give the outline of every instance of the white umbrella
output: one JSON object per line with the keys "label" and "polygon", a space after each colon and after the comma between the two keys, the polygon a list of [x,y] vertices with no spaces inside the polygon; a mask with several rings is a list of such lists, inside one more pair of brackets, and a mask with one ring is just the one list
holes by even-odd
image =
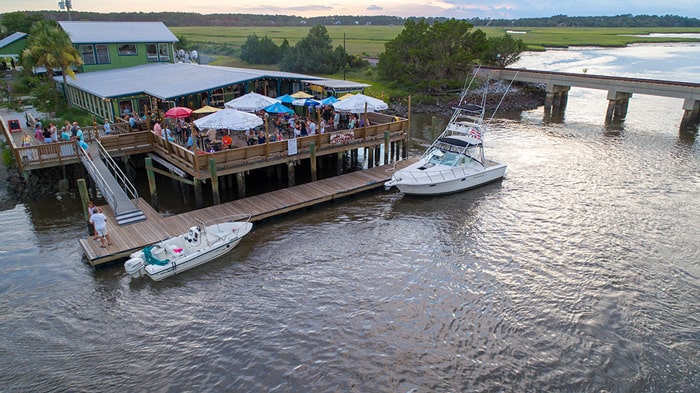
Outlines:
{"label": "white umbrella", "polygon": [[235,109],[227,108],[201,118],[194,121],[194,124],[201,130],[210,128],[217,129],[240,130],[246,130],[254,128],[263,124],[263,120],[255,114],[248,113],[239,111]]}
{"label": "white umbrella", "polygon": [[270,105],[277,103],[279,100],[256,93],[251,92],[225,103],[225,107],[247,112],[254,112],[259,111]]}
{"label": "white umbrella", "polygon": [[357,94],[332,104],[335,109],[339,111],[345,111],[355,113],[365,113],[365,104],[368,112],[373,112],[388,109],[388,105],[384,101],[361,94]]}
{"label": "white umbrella", "polygon": [[304,98],[302,99],[297,99],[292,102],[292,105],[299,106],[313,106],[322,105],[321,101],[310,98]]}

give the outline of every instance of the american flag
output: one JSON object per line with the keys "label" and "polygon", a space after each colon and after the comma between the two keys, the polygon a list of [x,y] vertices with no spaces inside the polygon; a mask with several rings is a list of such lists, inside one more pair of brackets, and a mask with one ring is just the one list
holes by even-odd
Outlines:
{"label": "american flag", "polygon": [[470,132],[470,136],[472,136],[472,137],[480,140],[481,138],[481,131],[475,128],[471,128]]}

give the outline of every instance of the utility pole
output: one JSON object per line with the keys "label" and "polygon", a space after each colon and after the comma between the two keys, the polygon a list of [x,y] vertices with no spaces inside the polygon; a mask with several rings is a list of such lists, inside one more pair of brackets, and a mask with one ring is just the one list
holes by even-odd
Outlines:
{"label": "utility pole", "polygon": [[73,0],[60,0],[58,4],[60,9],[64,9],[65,8],[67,10],[69,21],[72,21],[71,14],[72,5],[71,1]]}

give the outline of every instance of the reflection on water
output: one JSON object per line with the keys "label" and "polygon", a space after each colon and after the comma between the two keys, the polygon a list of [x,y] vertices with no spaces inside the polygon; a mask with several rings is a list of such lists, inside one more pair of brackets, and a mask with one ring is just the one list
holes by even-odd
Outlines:
{"label": "reflection on water", "polygon": [[[699,387],[700,266],[697,234],[700,229],[700,148],[696,140],[679,135],[680,100],[634,96],[623,130],[611,133],[604,128],[605,93],[572,89],[563,123],[543,123],[543,108],[495,119],[485,140],[487,155],[509,166],[504,180],[467,192],[436,198],[418,198],[385,191],[373,192],[260,223],[229,256],[158,283],[130,279],[119,265],[93,271],[84,262],[75,236],[87,233],[76,195],[52,196],[0,211],[5,230],[0,248],[0,326],[6,337],[0,345],[3,362],[0,385],[6,391],[78,390],[83,391],[467,391],[696,391]],[[412,151],[419,155],[445,125],[444,118],[414,115]]]}

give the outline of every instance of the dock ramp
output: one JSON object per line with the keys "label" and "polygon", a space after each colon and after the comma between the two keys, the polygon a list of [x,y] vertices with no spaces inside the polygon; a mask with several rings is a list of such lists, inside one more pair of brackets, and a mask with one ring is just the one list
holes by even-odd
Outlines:
{"label": "dock ramp", "polygon": [[80,160],[95,183],[97,187],[107,202],[114,212],[117,224],[121,226],[146,220],[146,216],[142,210],[137,207],[135,201],[139,201],[138,192],[102,146],[99,141],[89,142],[87,151],[82,148],[79,149]]}

